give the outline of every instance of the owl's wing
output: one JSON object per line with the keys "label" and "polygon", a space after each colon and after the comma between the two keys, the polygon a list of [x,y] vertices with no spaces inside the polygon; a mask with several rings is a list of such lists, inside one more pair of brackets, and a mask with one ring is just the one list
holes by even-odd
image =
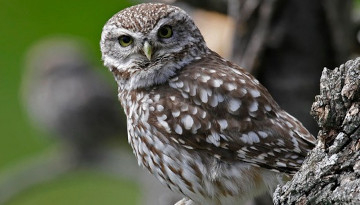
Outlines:
{"label": "owl's wing", "polygon": [[[167,109],[158,114],[167,116],[162,118],[164,123],[155,120],[153,124],[160,130],[168,133],[174,141],[191,150],[206,152],[221,160],[230,161],[239,161],[248,162],[258,166],[290,173],[296,171],[302,163],[306,154],[313,146],[315,139],[303,126],[300,122],[281,109],[262,85],[253,77],[242,69],[214,54],[209,57],[206,61],[202,60],[187,66],[180,71],[178,76],[169,81],[170,88],[156,91],[164,94],[165,98],[160,99]],[[166,128],[168,131],[164,131],[164,124]]]}

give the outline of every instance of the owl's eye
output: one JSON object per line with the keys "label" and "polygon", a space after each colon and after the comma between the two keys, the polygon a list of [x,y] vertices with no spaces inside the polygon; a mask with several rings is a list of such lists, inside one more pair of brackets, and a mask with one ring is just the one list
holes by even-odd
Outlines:
{"label": "owl's eye", "polygon": [[120,44],[122,47],[126,47],[132,44],[133,42],[133,38],[127,35],[123,35],[119,37],[118,40]]}
{"label": "owl's eye", "polygon": [[172,27],[168,25],[164,25],[166,26],[162,26],[158,31],[158,36],[161,38],[168,38],[172,37],[173,34]]}

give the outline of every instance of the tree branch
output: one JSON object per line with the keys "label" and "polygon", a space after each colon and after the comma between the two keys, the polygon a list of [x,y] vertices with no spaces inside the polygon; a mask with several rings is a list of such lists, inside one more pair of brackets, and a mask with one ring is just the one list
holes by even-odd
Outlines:
{"label": "tree branch", "polygon": [[274,204],[360,204],[360,97],[360,58],[349,61],[333,70],[324,69],[320,81],[320,95],[316,96],[311,111],[311,113],[316,120],[321,129],[318,134],[318,145],[311,152],[298,173],[294,176],[292,180],[282,187],[278,187],[274,194]]}

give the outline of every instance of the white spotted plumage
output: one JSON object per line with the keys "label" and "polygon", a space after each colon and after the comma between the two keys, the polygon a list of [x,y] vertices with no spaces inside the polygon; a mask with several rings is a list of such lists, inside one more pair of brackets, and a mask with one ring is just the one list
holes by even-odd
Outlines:
{"label": "white spotted plumage", "polygon": [[[187,197],[177,204],[238,204],[267,190],[271,192],[281,181],[279,175],[294,173],[300,166],[308,150],[313,146],[314,138],[300,123],[280,108],[267,91],[257,80],[241,68],[222,58],[207,47],[200,32],[188,15],[179,8],[163,4],[154,4],[148,3],[128,8],[114,15],[104,26],[101,41],[101,47],[104,63],[113,73],[118,84],[119,98],[127,116],[129,140],[139,163],[144,166],[163,183],[173,190],[181,193]],[[127,47],[119,43],[120,37],[125,35],[133,39]],[[171,35],[165,37],[159,32],[164,27],[171,29]]]}

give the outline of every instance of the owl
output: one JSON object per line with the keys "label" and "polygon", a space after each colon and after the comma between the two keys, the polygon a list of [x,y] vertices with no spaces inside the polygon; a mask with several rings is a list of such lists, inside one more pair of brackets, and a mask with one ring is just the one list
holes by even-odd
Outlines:
{"label": "owl", "polygon": [[191,18],[181,9],[170,5],[154,3],[146,3],[127,8],[119,12],[109,19],[103,28],[100,45],[104,63],[113,74],[118,85],[118,97],[127,117],[128,140],[140,165],[144,166],[164,184],[174,191],[183,194],[185,198],[176,204],[222,205],[240,204],[249,199],[265,192],[272,192],[277,185],[283,183],[287,176],[292,174],[298,170],[309,150],[314,146],[315,138],[304,128],[300,122],[279,107],[264,87],[251,75],[242,68],[226,60],[207,47],[202,35]]}

